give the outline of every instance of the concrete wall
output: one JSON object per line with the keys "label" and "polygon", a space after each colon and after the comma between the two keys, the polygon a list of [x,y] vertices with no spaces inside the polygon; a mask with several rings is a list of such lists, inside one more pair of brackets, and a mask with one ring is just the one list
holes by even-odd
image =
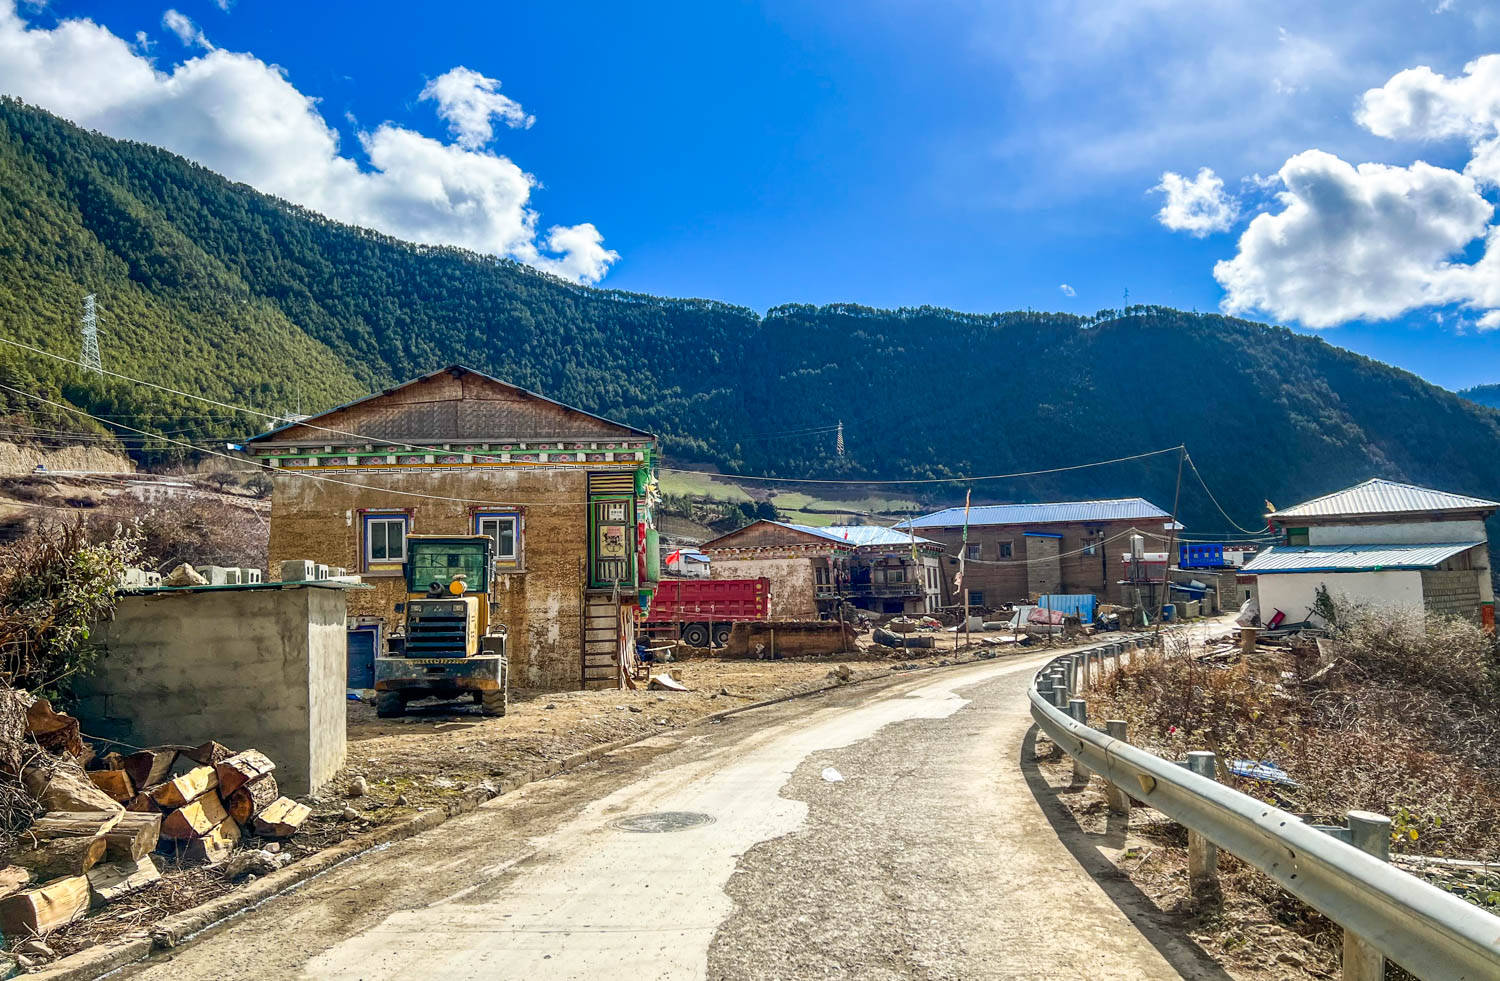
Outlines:
{"label": "concrete wall", "polygon": [[346,752],[346,590],[323,587],[158,593],[123,597],[111,622],[96,626],[94,638],[106,648],[90,676],[79,681],[80,702],[76,710],[84,732],[134,745],[199,744],[212,738],[236,750],[258,748],[276,762],[278,785],[289,795],[305,794],[322,786],[343,764]]}
{"label": "concrete wall", "polygon": [[801,622],[758,623],[742,622],[733,624],[724,652],[726,657],[753,657],[762,649],[766,656],[788,657],[829,654],[854,649],[851,629],[834,621],[805,621]]}
{"label": "concrete wall", "polygon": [[[387,470],[374,473],[338,471],[332,474],[338,480],[377,486],[347,486],[279,472],[274,476],[269,550],[273,570],[285,559],[305,558],[359,572],[362,560],[361,509],[410,509],[412,534],[474,534],[474,506],[467,501],[486,501],[522,511],[522,571],[498,575],[494,592],[498,620],[508,627],[512,685],[535,688],[576,688],[580,681],[581,636],[580,631],[581,573],[587,552],[586,470],[456,467],[452,469]],[[399,572],[362,574],[375,591],[352,593],[349,614],[383,616],[392,627],[401,621],[393,607],[405,599],[405,583]],[[466,499],[455,502],[408,496],[393,491]]]}
{"label": "concrete wall", "polygon": [[764,577],[771,581],[770,617],[776,620],[818,620],[814,573],[815,558],[807,556],[751,558],[737,558],[715,555],[711,563],[711,579],[740,579]]}
{"label": "concrete wall", "polygon": [[1263,574],[1256,577],[1262,622],[1269,621],[1277,608],[1285,612],[1287,622],[1295,623],[1304,620],[1316,599],[1316,591],[1319,586],[1326,586],[1331,596],[1337,598],[1341,595],[1355,602],[1376,605],[1396,606],[1420,609],[1423,602],[1422,573],[1413,569],[1376,572],[1334,573]]}
{"label": "concrete wall", "polygon": [[1440,520],[1426,521],[1308,525],[1308,540],[1310,545],[1365,544],[1406,544],[1480,542],[1488,540],[1483,520]]}

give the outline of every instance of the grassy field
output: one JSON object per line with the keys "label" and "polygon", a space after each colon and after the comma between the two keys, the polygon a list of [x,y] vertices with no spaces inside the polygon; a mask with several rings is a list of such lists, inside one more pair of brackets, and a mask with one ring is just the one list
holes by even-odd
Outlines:
{"label": "grassy field", "polygon": [[883,496],[858,487],[850,488],[846,497],[832,491],[820,491],[820,496],[802,491],[776,490],[775,485],[737,484],[733,478],[706,474],[663,471],[659,477],[663,494],[735,503],[761,498],[769,491],[771,503],[790,521],[816,527],[850,523],[856,518],[869,522],[889,524],[895,520],[887,516],[929,510],[914,499]]}

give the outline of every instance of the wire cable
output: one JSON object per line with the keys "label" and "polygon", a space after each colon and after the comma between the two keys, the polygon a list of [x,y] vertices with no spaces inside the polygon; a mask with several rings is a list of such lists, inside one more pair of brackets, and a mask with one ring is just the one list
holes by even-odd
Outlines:
{"label": "wire cable", "polygon": [[[337,485],[376,490],[395,495],[427,500],[498,507],[555,507],[582,508],[586,506],[586,502],[534,502],[500,501],[452,497],[400,490],[386,486],[341,480],[323,475],[302,471],[295,468],[274,468],[272,472],[316,480]],[[90,418],[96,418],[86,411],[2,384],[0,389],[45,404]],[[161,437],[166,440],[213,456],[225,458],[241,464],[245,462],[243,458],[212,450],[195,447],[188,443],[168,437]]]}
{"label": "wire cable", "polygon": [[1185,456],[1189,466],[1207,495],[1221,515],[1234,527],[1240,531],[1250,535],[1256,535],[1264,533],[1267,529],[1253,530],[1238,524],[1225,510],[1215,497],[1193,461],[1191,455],[1184,450]]}

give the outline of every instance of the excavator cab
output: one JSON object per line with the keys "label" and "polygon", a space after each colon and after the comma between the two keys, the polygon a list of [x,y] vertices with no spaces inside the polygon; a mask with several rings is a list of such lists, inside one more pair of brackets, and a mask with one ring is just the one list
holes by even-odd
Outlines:
{"label": "excavator cab", "polygon": [[493,539],[486,535],[450,536],[408,535],[405,575],[407,597],[400,629],[389,638],[385,655],[375,660],[377,714],[383,718],[403,715],[407,701],[428,696],[443,698],[472,697],[485,715],[504,716],[508,702],[507,627],[493,621],[489,591],[493,578]]}

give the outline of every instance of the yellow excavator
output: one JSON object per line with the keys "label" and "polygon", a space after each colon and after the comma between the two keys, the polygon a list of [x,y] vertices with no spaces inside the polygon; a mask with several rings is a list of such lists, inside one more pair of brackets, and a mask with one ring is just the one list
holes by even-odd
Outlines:
{"label": "yellow excavator", "polygon": [[429,696],[443,698],[472,697],[486,716],[504,716],[508,701],[507,627],[494,621],[489,591],[493,578],[493,539],[486,535],[456,536],[414,535],[407,538],[408,553],[405,571],[407,598],[402,607],[402,624],[388,639],[386,652],[375,660],[376,707],[379,717],[402,716],[409,701]]}

